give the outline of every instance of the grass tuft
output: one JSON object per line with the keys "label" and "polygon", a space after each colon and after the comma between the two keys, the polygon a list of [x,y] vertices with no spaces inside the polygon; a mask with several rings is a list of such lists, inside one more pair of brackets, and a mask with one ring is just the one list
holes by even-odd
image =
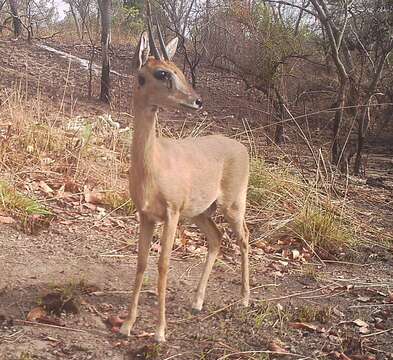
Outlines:
{"label": "grass tuft", "polygon": [[25,218],[31,216],[42,216],[44,217],[52,215],[50,211],[47,209],[38,201],[20,193],[16,190],[3,181],[0,181],[0,208],[5,211],[9,212],[19,217]]}
{"label": "grass tuft", "polygon": [[332,246],[335,248],[345,247],[354,245],[355,241],[351,226],[344,223],[342,219],[336,215],[335,211],[327,206],[325,207],[321,207],[306,204],[297,215],[291,226],[291,228],[295,235],[299,237],[314,249],[319,248],[326,250]]}
{"label": "grass tuft", "polygon": [[333,308],[330,306],[315,306],[315,304],[305,304],[296,309],[294,312],[291,320],[294,321],[304,322],[308,323],[317,322],[324,324],[328,323],[332,318],[332,314]]}
{"label": "grass tuft", "polygon": [[295,238],[305,243],[306,247],[318,252],[327,253],[335,253],[345,248],[352,249],[356,243],[354,227],[349,216],[344,218],[345,211],[341,211],[345,208],[349,214],[351,213],[346,204],[335,199],[332,195],[321,189],[321,184],[315,183],[311,180],[305,180],[291,167],[285,164],[273,165],[268,165],[258,158],[254,158],[251,162],[251,166],[248,197],[251,206],[255,207],[267,217],[267,223],[275,224],[280,223],[285,225],[280,227],[280,232],[276,231],[276,235]]}
{"label": "grass tuft", "polygon": [[110,207],[112,209],[120,212],[126,215],[131,215],[135,212],[135,208],[134,204],[127,194],[126,194],[122,192],[113,191],[109,191],[105,193],[104,198],[104,203]]}

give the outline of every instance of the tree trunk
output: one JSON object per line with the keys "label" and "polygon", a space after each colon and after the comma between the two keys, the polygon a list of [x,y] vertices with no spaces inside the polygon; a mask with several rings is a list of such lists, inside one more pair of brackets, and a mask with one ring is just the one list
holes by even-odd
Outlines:
{"label": "tree trunk", "polygon": [[275,129],[274,140],[275,144],[279,145],[283,143],[284,141],[284,128],[282,123],[278,123],[280,124],[277,124]]}
{"label": "tree trunk", "polygon": [[75,11],[74,7],[71,2],[69,2],[70,10],[75,23],[76,28],[77,32],[78,38],[81,39],[81,33],[79,24]]}
{"label": "tree trunk", "polygon": [[358,133],[357,150],[354,167],[354,175],[359,176],[360,174],[363,163],[363,152],[365,143],[366,135],[367,130],[365,128],[367,108],[365,108],[365,109],[362,113],[360,120],[359,118],[358,129]]}
{"label": "tree trunk", "polygon": [[381,57],[380,57],[378,65],[370,84],[368,88],[368,94],[365,105],[358,123],[358,139],[357,150],[354,167],[354,174],[359,177],[363,162],[363,153],[366,142],[367,135],[369,123],[368,114],[368,106],[370,102],[372,97],[376,90],[382,75],[383,69],[390,53],[392,52],[392,48],[386,50],[385,54]]}
{"label": "tree trunk", "polygon": [[102,58],[101,88],[100,100],[105,102],[109,104],[111,99],[110,92],[110,62],[109,49],[111,37],[111,0],[98,0],[100,10],[101,24],[101,36]]}
{"label": "tree trunk", "polygon": [[279,145],[283,143],[284,141],[284,124],[283,126],[285,114],[286,113],[284,103],[284,99],[280,92],[276,87],[274,90],[276,99],[273,101],[276,112],[279,116],[278,116],[280,120],[277,124],[275,130],[274,136],[274,140],[275,144]]}
{"label": "tree trunk", "polygon": [[18,14],[18,8],[16,0],[9,0],[10,11],[11,11],[13,21],[13,25],[14,33],[15,37],[19,37],[21,35],[22,31],[22,26],[21,21]]}

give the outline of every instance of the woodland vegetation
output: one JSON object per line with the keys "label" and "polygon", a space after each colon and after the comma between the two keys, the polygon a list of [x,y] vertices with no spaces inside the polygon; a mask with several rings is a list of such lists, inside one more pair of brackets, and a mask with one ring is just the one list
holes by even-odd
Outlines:
{"label": "woodland vegetation", "polygon": [[[393,3],[388,0],[348,0],[283,1],[277,0],[261,1],[159,0],[154,2],[155,14],[164,27],[166,36],[179,36],[182,60],[195,87],[198,81],[198,70],[201,64],[210,64],[218,69],[237,74],[243,80],[245,90],[257,89],[264,101],[263,108],[269,107],[272,122],[276,123],[275,131],[271,135],[271,140],[280,145],[285,139],[285,120],[309,111],[309,121],[314,123],[313,119],[324,117],[324,122],[331,130],[330,142],[331,162],[342,170],[359,175],[365,175],[369,138],[381,133],[381,129],[389,127],[392,98],[391,90],[392,74],[391,63],[393,14]],[[89,42],[93,53],[99,46],[102,51],[103,64],[101,100],[110,102],[109,80],[109,43],[111,30],[124,41],[137,38],[143,28],[143,1],[121,1],[65,0],[69,7],[64,19],[59,21],[55,1],[8,0],[1,3],[1,29],[13,29],[15,37],[24,36],[27,40],[51,38],[67,30],[77,34],[78,39]],[[101,33],[101,42],[96,41]]]}

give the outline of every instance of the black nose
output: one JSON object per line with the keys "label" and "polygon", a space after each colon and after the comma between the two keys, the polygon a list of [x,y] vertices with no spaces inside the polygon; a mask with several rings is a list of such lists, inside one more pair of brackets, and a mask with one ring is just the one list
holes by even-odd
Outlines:
{"label": "black nose", "polygon": [[198,98],[195,102],[195,103],[199,108],[203,108],[202,107],[203,104],[202,99]]}

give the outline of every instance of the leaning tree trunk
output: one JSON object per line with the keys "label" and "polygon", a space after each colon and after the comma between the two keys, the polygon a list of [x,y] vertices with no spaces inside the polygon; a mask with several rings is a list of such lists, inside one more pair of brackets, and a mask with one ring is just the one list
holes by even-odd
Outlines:
{"label": "leaning tree trunk", "polygon": [[332,145],[332,163],[338,166],[342,156],[342,151],[340,139],[340,135],[341,126],[344,115],[345,100],[347,80],[345,77],[340,80],[340,86],[338,90],[337,98],[336,103],[336,108],[334,120],[333,124]]}
{"label": "leaning tree trunk", "polygon": [[101,35],[102,57],[101,89],[100,100],[109,103],[111,99],[110,92],[110,62],[109,49],[111,37],[111,0],[98,0],[100,10],[101,24]]}
{"label": "leaning tree trunk", "polygon": [[22,31],[22,24],[20,18],[18,14],[18,8],[16,0],[9,0],[9,4],[12,17],[13,21],[13,25],[14,33],[15,37],[19,37],[21,35]]}

